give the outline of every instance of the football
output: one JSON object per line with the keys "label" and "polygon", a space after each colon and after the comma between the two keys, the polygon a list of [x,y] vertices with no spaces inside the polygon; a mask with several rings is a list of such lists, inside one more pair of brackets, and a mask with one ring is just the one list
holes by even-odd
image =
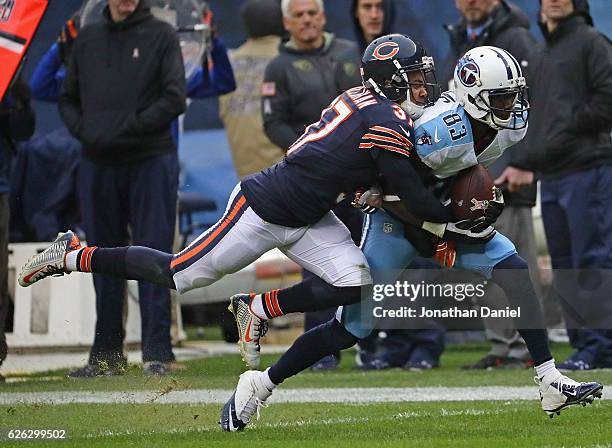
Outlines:
{"label": "football", "polygon": [[461,171],[457,176],[451,188],[451,205],[454,215],[458,220],[469,219],[475,219],[483,216],[490,200],[494,199],[493,193],[494,183],[487,169],[483,166],[479,164]]}

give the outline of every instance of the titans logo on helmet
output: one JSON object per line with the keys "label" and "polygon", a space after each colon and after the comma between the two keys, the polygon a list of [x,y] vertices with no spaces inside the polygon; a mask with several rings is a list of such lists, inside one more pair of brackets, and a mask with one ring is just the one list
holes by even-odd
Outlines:
{"label": "titans logo on helmet", "polygon": [[468,87],[473,87],[479,82],[480,78],[480,70],[477,64],[471,58],[467,58],[463,57],[465,58],[460,59],[457,67],[458,73],[458,77],[462,84]]}

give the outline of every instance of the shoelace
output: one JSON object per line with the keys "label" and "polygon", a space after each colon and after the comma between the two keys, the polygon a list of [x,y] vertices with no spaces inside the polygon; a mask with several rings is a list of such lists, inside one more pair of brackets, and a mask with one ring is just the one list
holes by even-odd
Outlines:
{"label": "shoelace", "polygon": [[50,266],[46,269],[46,273],[49,275],[57,277],[62,276],[66,273],[65,272],[63,269],[56,266]]}
{"label": "shoelace", "polygon": [[267,407],[267,403],[263,400],[259,399],[256,395],[252,395],[246,403],[244,408],[243,413],[246,413],[245,417],[249,420],[245,421],[242,417],[241,419],[244,423],[248,423],[251,419],[253,415],[257,415],[256,416],[258,420],[260,417],[260,409],[263,407]]}
{"label": "shoelace", "polygon": [[254,326],[255,331],[259,333],[259,337],[257,338],[256,345],[256,351],[260,351],[261,347],[260,342],[261,338],[267,333],[268,329],[268,325],[267,321],[262,321],[264,320],[259,319],[259,323]]}
{"label": "shoelace", "polygon": [[259,323],[255,326],[256,331],[259,333],[259,337],[257,341],[257,346],[258,350],[260,348],[260,344],[259,342],[262,337],[264,337],[267,332],[269,328],[268,322],[263,320],[259,319]]}

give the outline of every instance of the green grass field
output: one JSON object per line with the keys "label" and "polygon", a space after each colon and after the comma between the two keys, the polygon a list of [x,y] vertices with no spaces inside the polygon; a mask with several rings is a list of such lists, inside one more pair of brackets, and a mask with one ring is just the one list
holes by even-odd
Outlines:
{"label": "green grass field", "polygon": [[[483,401],[356,404],[273,404],[262,410],[262,417],[241,434],[221,433],[217,424],[221,405],[160,404],[154,401],[146,404],[19,404],[0,406],[0,428],[67,428],[70,438],[66,441],[1,441],[1,446],[93,446],[116,447],[235,446],[256,443],[261,446],[415,446],[481,447],[542,446],[612,446],[612,404],[597,400],[594,406],[573,408],[550,420],[535,401]],[[283,384],[282,388],[464,386],[499,385],[532,386],[532,369],[479,372],[459,370],[459,366],[477,359],[485,353],[485,345],[449,347],[442,359],[442,367],[429,372],[412,372],[396,369],[379,372],[364,372],[353,369],[352,352],[346,352],[340,370],[329,373],[303,373]],[[162,395],[173,389],[232,389],[243,369],[239,356],[223,356],[186,362],[187,368],[163,379],[144,378],[137,367],[129,369],[125,376],[74,381],[61,378],[64,372],[49,372],[34,376],[27,381],[0,386],[0,392],[72,391],[112,391],[153,390]],[[597,371],[572,375],[577,379],[597,380],[607,385],[612,383],[612,371]],[[567,346],[556,346],[555,355],[559,360],[570,352]],[[264,365],[271,363],[277,356],[264,356]]]}

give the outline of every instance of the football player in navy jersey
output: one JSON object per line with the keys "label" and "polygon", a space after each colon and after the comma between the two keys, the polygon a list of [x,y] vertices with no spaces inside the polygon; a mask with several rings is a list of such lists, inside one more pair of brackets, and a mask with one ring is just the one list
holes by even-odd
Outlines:
{"label": "football player in navy jersey", "polygon": [[314,310],[359,302],[362,287],[371,287],[372,282],[366,258],[351,240],[349,232],[329,210],[344,194],[371,185],[381,173],[413,213],[431,222],[452,224],[453,216],[422,183],[409,161],[414,145],[412,120],[400,105],[405,103],[408,111],[414,96],[408,95],[415,72],[421,74],[421,79],[414,89],[430,87],[424,83],[433,68],[422,47],[406,36],[396,34],[379,38],[368,47],[363,58],[364,86],[351,89],[338,97],[323,111],[320,122],[310,125],[281,162],[257,174],[245,178],[234,190],[222,219],[176,255],[137,246],[111,248],[83,247],[72,231],[62,234],[44,251],[26,262],[19,277],[21,286],[28,286],[46,277],[78,271],[107,273],[124,278],[150,281],[183,292],[211,284],[226,274],[235,272],[254,261],[262,254],[275,247],[317,276],[289,288],[252,296],[240,295],[232,298],[231,308],[239,322],[242,354],[249,367],[256,367],[259,360],[259,339],[266,326],[266,318],[292,312]]}
{"label": "football player in navy jersey", "polygon": [[[503,210],[503,199],[497,190],[483,222],[471,221],[454,224],[454,235],[448,233],[449,225],[428,224],[417,218],[395,194],[393,184],[386,182],[381,197],[385,210],[367,219],[361,247],[371,266],[375,284],[389,283],[389,274],[399,272],[411,263],[416,254],[416,247],[432,246],[430,256],[435,253],[434,234],[441,238],[445,264],[477,272],[495,281],[506,293],[510,302],[522,308],[524,319],[518,319],[518,325],[534,359],[543,410],[551,415],[570,405],[585,404],[601,394],[602,386],[597,382],[579,383],[561,374],[556,368],[548,347],[547,336],[538,301],[530,281],[526,263],[518,256],[512,242],[489,226]],[[488,164],[525,135],[528,105],[523,97],[525,82],[519,65],[509,53],[493,47],[480,47],[469,51],[458,64],[456,77],[458,101],[452,93],[445,94],[432,106],[424,109],[418,104],[408,104],[404,107],[417,119],[415,152],[419,159],[413,161],[427,178],[450,179],[461,170],[479,163]],[[336,319],[313,329],[298,338],[284,355],[265,372],[249,371],[241,375],[234,393],[222,410],[220,423],[224,432],[243,429],[261,405],[283,381],[308,367],[312,362],[337,350],[348,348],[370,333],[371,329],[363,327],[360,303],[339,307]],[[275,297],[273,293],[265,296],[264,310],[268,319],[277,316]],[[251,312],[237,313],[237,321],[245,323],[250,321],[249,315],[261,312],[252,305]],[[426,81],[422,72],[411,75],[425,87]],[[407,223],[420,226],[406,235]],[[463,239],[460,235],[462,230],[469,229]],[[420,244],[415,238],[425,239],[425,244]],[[412,87],[418,93],[418,84]]]}

